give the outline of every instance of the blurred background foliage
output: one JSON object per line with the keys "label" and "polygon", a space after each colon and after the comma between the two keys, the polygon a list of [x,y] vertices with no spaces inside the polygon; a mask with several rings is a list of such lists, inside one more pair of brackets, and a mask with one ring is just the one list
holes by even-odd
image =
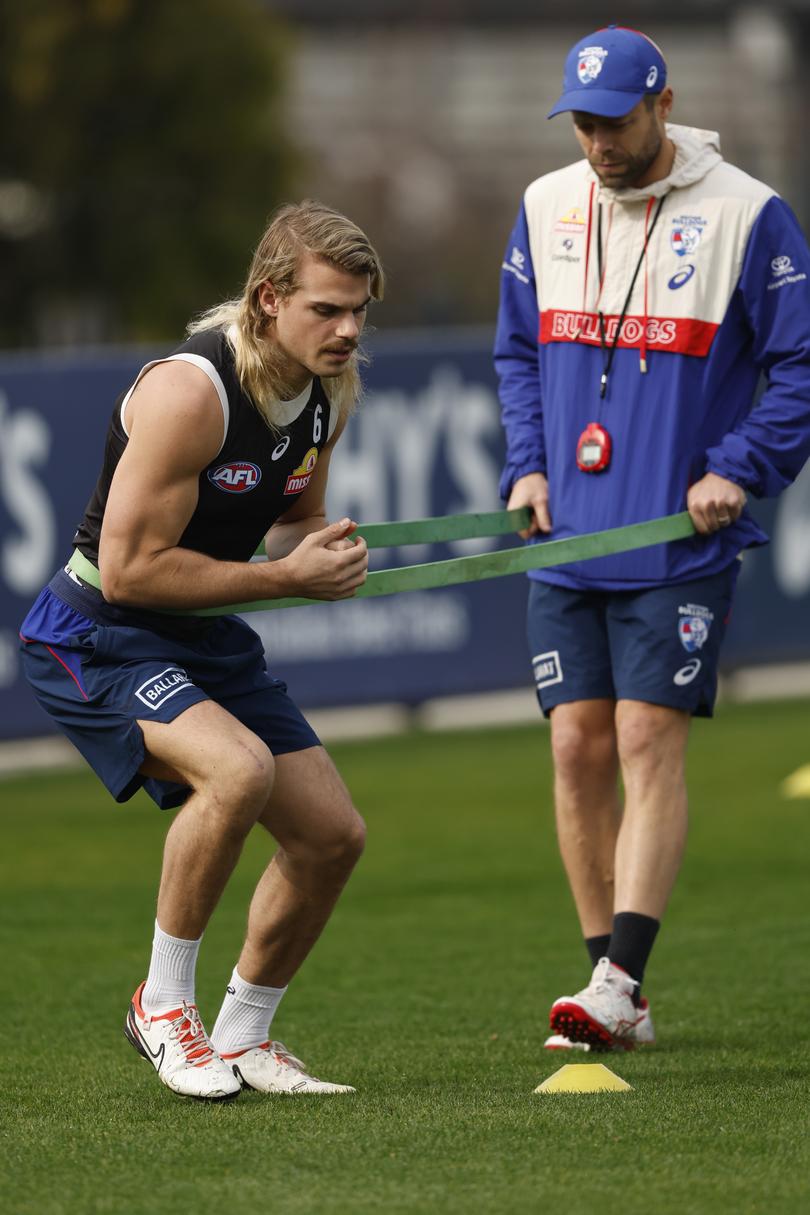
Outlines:
{"label": "blurred background foliage", "polygon": [[238,289],[252,249],[272,208],[288,196],[295,160],[280,117],[287,43],[285,28],[252,0],[20,0],[5,0],[0,33],[0,343],[5,346],[123,340],[145,341],[181,332],[192,311]]}
{"label": "blurred background foliage", "polygon": [[674,121],[719,131],[726,158],[783,194],[805,224],[810,220],[810,162],[803,130],[808,88],[804,66],[810,51],[810,0],[685,0],[671,13],[656,0],[625,0],[609,14],[600,0],[580,0],[574,8],[523,0],[360,0],[338,6],[331,0],[0,0],[0,348],[177,341],[189,316],[237,290],[268,214],[279,202],[311,196],[342,210],[367,230],[387,266],[388,288],[378,327],[492,325],[496,314],[500,260],[524,191],[533,178],[569,163],[578,155],[568,115],[544,119],[559,90],[564,55],[577,38],[613,19],[646,31],[664,50],[675,92]]}

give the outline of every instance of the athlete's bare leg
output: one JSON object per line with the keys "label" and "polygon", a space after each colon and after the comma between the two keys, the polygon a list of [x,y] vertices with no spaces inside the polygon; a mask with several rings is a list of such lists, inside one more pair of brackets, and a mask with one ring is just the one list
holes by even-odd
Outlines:
{"label": "athlete's bare leg", "polygon": [[165,933],[188,941],[200,938],[240,855],[245,838],[266,805],[273,786],[275,765],[270,751],[259,738],[213,701],[205,701],[190,707],[171,723],[140,721],[148,757],[140,769],[143,774],[188,784],[193,792],[175,817],[166,838],[157,911],[158,924]]}
{"label": "athlete's bare leg", "polygon": [[246,835],[259,820],[280,844],[279,849],[259,883],[250,907],[247,938],[239,963],[239,973],[246,981],[269,986],[285,986],[315,943],[363,848],[366,829],[324,748],[311,748],[274,758],[261,740],[214,702],[206,701],[192,707],[170,724],[141,721],[148,757],[140,769],[145,775],[186,783],[194,790],[175,818],[166,839],[157,913],[159,926],[170,935],[190,940],[201,936],[240,854]]}
{"label": "athlete's bare leg", "polygon": [[364,822],[353,806],[348,792],[324,748],[317,747],[276,757],[276,780],[271,797],[259,820],[280,845],[258,885],[249,910],[247,937],[238,963],[238,974],[248,982],[262,986],[283,987],[289,982],[318,938],[365,845]]}
{"label": "athlete's bare leg", "polygon": [[660,920],[665,909],[681,863],[686,838],[688,815],[685,775],[685,755],[691,717],[684,711],[633,700],[620,700],[616,707],[616,726],[621,767],[625,791],[625,810],[616,848],[616,912],[632,911]]}
{"label": "athlete's bare leg", "polygon": [[610,934],[614,911],[614,863],[621,813],[617,787],[618,765],[614,717],[615,701],[598,698],[559,705],[551,713],[551,731],[554,762],[554,798],[559,846],[585,938]]}

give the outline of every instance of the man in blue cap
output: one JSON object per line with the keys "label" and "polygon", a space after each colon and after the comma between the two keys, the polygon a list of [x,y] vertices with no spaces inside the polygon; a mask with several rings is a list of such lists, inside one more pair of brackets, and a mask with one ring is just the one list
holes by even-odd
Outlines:
{"label": "man in blue cap", "polygon": [[[661,50],[644,33],[611,25],[579,39],[566,60],[562,94],[549,115],[570,112],[584,159],[533,182],[527,189],[504,259],[495,355],[508,448],[501,491],[510,508],[530,506],[533,520],[524,535],[535,542],[625,525],[689,509],[697,534],[693,539],[531,573],[528,632],[539,703],[551,722],[558,839],[594,974],[584,990],[553,1003],[548,1048],[626,1049],[655,1040],[648,1003],[640,997],[644,972],[682,857],[688,819],[684,761],[691,716],[712,716],[719,652],[743,549],[768,541],[745,507],[747,495],[774,496],[792,482],[810,453],[810,252],[793,213],[772,189],[722,161],[717,133],[669,124],[673,95]],[[761,375],[767,387],[752,408]]]}

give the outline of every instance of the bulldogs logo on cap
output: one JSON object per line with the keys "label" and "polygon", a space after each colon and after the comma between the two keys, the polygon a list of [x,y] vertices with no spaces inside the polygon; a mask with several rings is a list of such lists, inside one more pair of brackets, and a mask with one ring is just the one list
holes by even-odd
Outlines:
{"label": "bulldogs logo on cap", "polygon": [[617,118],[629,113],[642,98],[652,92],[661,92],[666,86],[666,64],[659,49],[651,39],[640,31],[612,25],[589,33],[575,43],[566,57],[563,73],[563,91],[548,116],[563,112],[580,110],[610,118]]}
{"label": "bulldogs logo on cap", "polygon": [[577,68],[578,79],[584,84],[590,83],[598,77],[602,70],[604,61],[608,53],[606,49],[596,46],[582,48]]}

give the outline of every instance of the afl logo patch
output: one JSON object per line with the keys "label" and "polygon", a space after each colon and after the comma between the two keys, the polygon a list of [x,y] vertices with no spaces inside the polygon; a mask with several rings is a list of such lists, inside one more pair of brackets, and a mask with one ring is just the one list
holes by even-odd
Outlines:
{"label": "afl logo patch", "polygon": [[261,479],[261,469],[254,463],[246,461],[232,461],[208,471],[208,479],[215,487],[227,493],[236,494],[242,494],[254,489],[259,483]]}

